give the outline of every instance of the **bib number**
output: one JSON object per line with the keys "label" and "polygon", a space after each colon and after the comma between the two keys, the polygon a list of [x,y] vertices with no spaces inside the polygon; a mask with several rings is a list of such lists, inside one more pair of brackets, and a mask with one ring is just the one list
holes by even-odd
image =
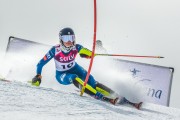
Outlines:
{"label": "bib number", "polygon": [[62,66],[62,69],[67,70],[65,69],[70,69],[73,65],[74,62],[67,64],[60,65]]}

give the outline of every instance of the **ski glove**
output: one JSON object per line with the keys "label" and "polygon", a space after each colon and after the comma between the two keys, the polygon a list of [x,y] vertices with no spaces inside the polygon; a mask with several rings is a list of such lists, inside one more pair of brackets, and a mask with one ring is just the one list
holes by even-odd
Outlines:
{"label": "ski glove", "polygon": [[40,86],[41,82],[41,80],[42,76],[39,74],[38,74],[32,79],[32,83],[31,84],[35,86]]}
{"label": "ski glove", "polygon": [[79,52],[80,56],[84,58],[91,58],[92,54],[92,51],[91,51],[86,48],[82,48]]}
{"label": "ski glove", "polygon": [[105,96],[99,92],[98,92],[95,94],[95,98],[97,99],[101,99]]}

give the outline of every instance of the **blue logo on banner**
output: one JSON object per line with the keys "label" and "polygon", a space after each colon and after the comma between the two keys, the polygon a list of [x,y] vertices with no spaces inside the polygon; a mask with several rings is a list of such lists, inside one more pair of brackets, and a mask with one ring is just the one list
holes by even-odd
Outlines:
{"label": "blue logo on banner", "polygon": [[141,72],[141,71],[136,69],[135,67],[132,71],[131,69],[130,72],[132,72],[132,76],[134,76],[138,73],[136,72]]}

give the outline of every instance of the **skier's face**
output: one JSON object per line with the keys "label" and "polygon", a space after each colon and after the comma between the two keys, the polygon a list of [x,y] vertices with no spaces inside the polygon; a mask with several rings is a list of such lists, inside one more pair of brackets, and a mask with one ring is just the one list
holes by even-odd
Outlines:
{"label": "skier's face", "polygon": [[64,46],[69,47],[73,46],[73,42],[69,41],[67,42],[63,42]]}
{"label": "skier's face", "polygon": [[61,38],[62,41],[65,47],[70,47],[74,45],[75,39],[75,35],[63,35]]}

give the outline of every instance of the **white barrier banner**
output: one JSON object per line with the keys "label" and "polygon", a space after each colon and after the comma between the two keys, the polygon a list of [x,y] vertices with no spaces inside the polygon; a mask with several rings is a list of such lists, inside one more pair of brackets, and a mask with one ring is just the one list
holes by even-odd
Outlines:
{"label": "white barrier banner", "polygon": [[136,84],[142,84],[147,88],[146,95],[148,96],[145,96],[147,102],[158,104],[166,106],[169,106],[169,102],[170,96],[171,88],[173,73],[173,68],[165,67],[161,66],[153,65],[142,63],[130,61],[122,60],[117,60],[119,63],[119,68],[126,72],[131,72],[132,75],[134,80],[136,80]]}

